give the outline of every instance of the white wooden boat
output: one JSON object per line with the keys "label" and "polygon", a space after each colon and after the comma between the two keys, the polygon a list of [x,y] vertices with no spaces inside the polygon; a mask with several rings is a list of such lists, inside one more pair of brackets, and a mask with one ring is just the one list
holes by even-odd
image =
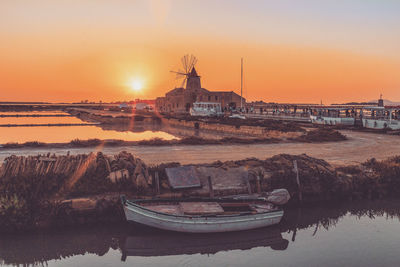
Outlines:
{"label": "white wooden boat", "polygon": [[209,117],[216,116],[220,116],[224,113],[222,113],[221,105],[220,103],[208,102],[194,102],[192,108],[190,108],[190,115],[193,116],[200,116]]}
{"label": "white wooden boat", "polygon": [[400,107],[369,107],[362,110],[362,119],[363,127],[371,129],[383,129],[400,130]]}
{"label": "white wooden boat", "polygon": [[223,232],[247,230],[278,224],[283,216],[284,212],[277,206],[269,202],[264,198],[218,198],[196,199],[163,199],[141,200],[126,200],[123,195],[121,198],[125,214],[127,220],[153,227],[161,229],[180,232],[203,233]]}

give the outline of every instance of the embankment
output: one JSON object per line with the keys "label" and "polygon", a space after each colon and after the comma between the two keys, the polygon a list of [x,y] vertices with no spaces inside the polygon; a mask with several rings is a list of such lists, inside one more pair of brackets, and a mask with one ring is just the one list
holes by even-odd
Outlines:
{"label": "embankment", "polygon": [[286,122],[278,123],[274,121],[256,120],[224,119],[212,119],[210,118],[206,120],[190,119],[180,119],[171,117],[169,118],[165,117],[161,119],[163,124],[170,125],[177,127],[184,127],[196,129],[232,134],[240,136],[246,136],[266,138],[278,138],[283,139],[296,138],[304,134],[305,130],[300,127],[295,126],[295,124]]}
{"label": "embankment", "polygon": [[85,121],[96,122],[103,124],[112,124],[117,125],[126,124],[131,124],[138,121],[145,122],[157,122],[165,125],[177,127],[182,127],[194,129],[204,130],[241,136],[261,138],[271,138],[292,139],[300,136],[306,131],[294,122],[280,122],[272,120],[247,119],[245,120],[221,117],[223,118],[198,118],[187,116],[178,118],[166,116],[158,116],[154,113],[137,113],[133,114],[115,113],[103,113],[95,110],[75,109],[71,109],[67,112]]}
{"label": "embankment", "polygon": [[32,148],[71,148],[94,147],[100,146],[105,147],[132,146],[164,146],[187,145],[219,145],[242,144],[270,144],[296,142],[316,143],[321,142],[334,142],[347,140],[346,136],[337,131],[330,129],[324,129],[322,128],[306,132],[299,136],[282,139],[282,136],[276,138],[272,137],[257,138],[225,137],[218,139],[207,139],[199,137],[191,136],[178,139],[167,140],[158,138],[136,141],[114,140],[108,140],[92,139],[84,140],[76,139],[72,140],[68,143],[47,143],[35,141],[31,141],[23,143],[18,143],[12,142],[0,145],[0,148],[7,149]]}
{"label": "embankment", "polygon": [[[156,192],[155,177],[156,171],[159,176],[160,191],[157,197],[175,197],[208,196],[208,185],[206,177],[200,177],[202,187],[197,189],[171,190],[165,171],[166,167],[177,167],[179,163],[162,164],[157,166],[148,166],[141,160],[126,152],[110,157],[99,152],[72,156],[68,155],[60,156],[42,155],[26,157],[11,156],[5,160],[0,169],[0,231],[18,231],[30,229],[113,221],[114,222],[123,220],[119,198],[119,194],[125,194],[129,197],[154,197]],[[359,165],[342,167],[334,167],[325,161],[304,155],[295,155],[280,154],[264,160],[252,158],[243,160],[192,165],[196,168],[206,168],[212,176],[214,172],[225,173],[236,173],[237,168],[244,168],[249,171],[248,181],[252,192],[272,190],[278,188],[287,188],[292,196],[291,205],[297,205],[299,189],[293,170],[293,161],[297,162],[300,179],[300,186],[304,203],[315,203],[327,201],[339,201],[355,199],[366,199],[396,196],[400,193],[400,156],[381,161],[371,160]],[[248,193],[247,182],[230,175],[213,179],[214,195],[219,196]]]}
{"label": "embankment", "polygon": [[133,114],[115,113],[117,114],[109,113],[103,113],[97,110],[83,109],[67,109],[67,112],[74,116],[75,116],[85,121],[96,122],[104,124],[131,124],[136,121],[147,122],[160,122],[161,118],[154,113],[137,113]]}

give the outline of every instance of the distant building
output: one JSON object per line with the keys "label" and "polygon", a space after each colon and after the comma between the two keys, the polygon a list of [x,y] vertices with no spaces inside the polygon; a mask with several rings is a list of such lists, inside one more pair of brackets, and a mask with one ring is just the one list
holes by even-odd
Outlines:
{"label": "distant building", "polygon": [[[176,88],[166,93],[165,97],[158,97],[156,100],[156,110],[160,112],[183,113],[188,113],[194,102],[219,102],[223,111],[228,111],[232,109],[240,108],[241,102],[241,96],[232,91],[210,91],[201,87],[201,80],[194,67],[193,67],[190,73],[187,74],[186,88]],[[242,102],[244,107],[246,102],[243,97]]]}

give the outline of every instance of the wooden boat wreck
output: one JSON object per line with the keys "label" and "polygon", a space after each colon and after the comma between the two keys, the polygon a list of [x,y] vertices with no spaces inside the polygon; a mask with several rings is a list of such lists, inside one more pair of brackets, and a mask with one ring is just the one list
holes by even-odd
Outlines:
{"label": "wooden boat wreck", "polygon": [[125,214],[127,220],[153,227],[161,229],[180,232],[205,233],[237,231],[253,229],[278,224],[283,216],[284,212],[277,204],[283,204],[287,202],[289,198],[289,194],[286,189],[274,190],[268,197],[254,197],[250,196],[222,198],[174,199],[156,199],[126,200],[123,195],[121,198]]}

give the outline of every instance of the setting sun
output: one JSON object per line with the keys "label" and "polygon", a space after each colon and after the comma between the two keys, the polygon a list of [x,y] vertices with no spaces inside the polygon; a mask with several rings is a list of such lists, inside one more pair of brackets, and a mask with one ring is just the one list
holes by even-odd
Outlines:
{"label": "setting sun", "polygon": [[142,81],[138,80],[132,80],[132,83],[131,81],[130,86],[131,90],[136,91],[136,92],[142,90],[143,86],[143,85]]}

